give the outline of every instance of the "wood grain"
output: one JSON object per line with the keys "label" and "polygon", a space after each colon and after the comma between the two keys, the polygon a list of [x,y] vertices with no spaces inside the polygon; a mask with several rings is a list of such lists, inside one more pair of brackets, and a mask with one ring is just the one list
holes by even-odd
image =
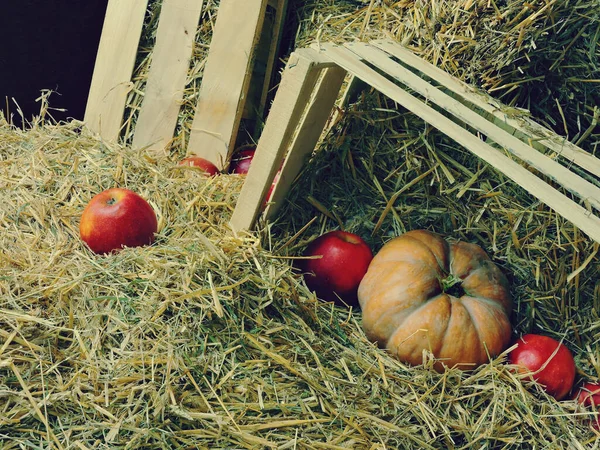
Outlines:
{"label": "wood grain", "polygon": [[275,175],[282,163],[294,133],[307,107],[321,71],[332,63],[320,64],[323,60],[318,53],[310,49],[300,49],[292,54],[283,73],[280,85],[274,100],[254,157],[233,213],[230,224],[233,230],[238,231],[252,229],[262,209],[265,196],[274,179]]}
{"label": "wood grain", "polygon": [[203,4],[203,0],[164,0],[161,10],[154,49],[143,101],[136,125],[132,144],[134,148],[146,148],[157,157],[164,156],[167,148],[173,137],[180,109],[195,38]]}
{"label": "wood grain", "polygon": [[[567,161],[578,165],[596,176],[600,176],[600,160],[579,147],[527,117],[519,118],[510,117],[505,111],[504,107],[497,101],[489,96],[477,91],[472,87],[419,57],[407,49],[391,41],[385,40],[377,40],[370,44],[386,51],[406,64],[415,68],[425,75],[436,81],[455,94],[457,99],[464,99],[486,113],[485,117],[500,127],[522,140],[528,142],[531,146],[540,150],[550,149]],[[532,139],[532,134],[536,134],[536,139]]]}
{"label": "wood grain", "polygon": [[117,142],[123,118],[127,95],[132,87],[131,78],[133,71],[143,25],[148,0],[110,0],[108,4],[91,83],[84,119],[88,128],[97,133],[105,140]]}
{"label": "wood grain", "polygon": [[252,72],[252,57],[261,34],[267,0],[223,0],[220,4],[214,31],[204,72],[187,152],[208,159],[221,169],[225,167],[229,153],[235,143]]}

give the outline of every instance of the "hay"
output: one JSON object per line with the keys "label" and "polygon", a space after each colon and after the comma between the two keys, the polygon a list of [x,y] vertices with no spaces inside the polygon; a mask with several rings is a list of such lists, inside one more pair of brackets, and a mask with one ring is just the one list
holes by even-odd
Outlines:
{"label": "hay", "polygon": [[[39,119],[23,132],[0,122],[0,385],[0,440],[2,448],[305,448],[309,449],[460,448],[594,448],[599,441],[584,421],[591,414],[569,401],[558,402],[512,374],[502,356],[472,372],[436,373],[427,354],[422,367],[406,367],[369,343],[360,329],[360,314],[318,302],[292,271],[290,262],[316,234],[341,226],[364,236],[376,251],[388,238],[413,228],[427,228],[482,245],[511,279],[516,304],[513,320],[516,334],[536,330],[563,340],[575,354],[580,376],[600,377],[600,295],[598,245],[505,178],[384,97],[367,91],[346,110],[300,175],[277,222],[257,234],[233,235],[227,225],[243,180],[235,174],[206,179],[191,168],[176,167],[185,137],[176,143],[168,160],[157,162],[144,153],[99,141],[75,122],[58,126]],[[78,238],[78,221],[84,206],[95,193],[117,184],[138,191],[154,206],[160,220],[156,244],[104,257],[93,256]],[[413,22],[422,4],[348,1],[324,1],[292,5],[292,15],[300,25],[298,40],[367,38],[410,22],[426,56],[425,22]],[[484,24],[491,24],[496,10],[473,3],[469,10]],[[521,21],[542,5],[497,2],[495,7],[523,10]],[[462,68],[461,55],[478,47],[464,40],[464,53],[447,54]],[[552,1],[545,11],[564,12],[563,5]],[[557,24],[580,15],[554,15]],[[533,25],[523,30],[525,40],[539,28]],[[591,144],[598,135],[592,129],[584,143]],[[450,57],[440,60],[448,70],[453,64]],[[180,123],[186,123],[190,109],[183,110]],[[212,19],[216,2],[207,2]],[[143,89],[143,68],[136,72]],[[390,9],[413,21],[398,19]],[[206,29],[198,39],[210,39]],[[583,2],[574,10],[583,15]],[[444,2],[427,5],[447,8]],[[196,88],[190,88],[189,106]]]}
{"label": "hay", "polygon": [[[75,123],[60,126],[38,125],[26,132],[0,127],[1,183],[0,281],[2,337],[0,372],[0,390],[4,404],[0,418],[0,438],[5,448],[30,448],[47,445],[61,448],[469,448],[483,446],[511,448],[584,446],[594,439],[580,419],[586,414],[570,402],[557,403],[532,387],[530,393],[499,359],[470,374],[452,371],[437,375],[427,360],[424,368],[407,368],[367,342],[360,328],[360,316],[317,301],[294,276],[282,251],[274,253],[263,248],[255,236],[234,236],[226,226],[242,180],[233,174],[207,179],[172,162],[158,164],[141,153],[99,142]],[[93,256],[77,238],[79,215],[92,194],[114,185],[125,186],[143,194],[158,212],[160,229],[154,246],[127,250],[108,257]],[[413,205],[400,211],[407,227],[427,226],[426,219],[442,224],[454,197],[440,196],[447,203],[445,212],[422,189],[443,178],[438,174],[411,188]],[[416,153],[410,155],[411,168],[401,171],[409,178],[432,163]],[[578,366],[589,370],[595,351],[579,351]],[[567,251],[575,245],[584,256],[588,250],[581,238],[551,252]],[[495,241],[502,257],[507,241],[500,227]],[[472,237],[485,234],[481,226],[456,232]],[[348,188],[365,189],[364,179],[348,179]],[[430,202],[427,211],[416,207],[422,196]],[[597,328],[579,332],[597,341]],[[473,216],[463,203],[459,221]],[[359,114],[353,120],[362,121],[374,118]],[[360,174],[362,157],[354,158]],[[464,195],[481,196],[476,188]],[[544,275],[552,269],[539,264]]]}
{"label": "hay", "polygon": [[[321,219],[313,224],[291,252],[301,249],[305,242],[324,230],[341,225],[368,238],[375,250],[388,238],[413,228],[427,228],[481,244],[512,277],[516,298],[520,299],[514,321],[519,331],[535,330],[566,337],[576,349],[598,350],[597,320],[600,309],[600,289],[597,259],[598,246],[519,187],[432,128],[385,97],[367,90],[333,129],[299,179],[281,216],[280,231],[284,239],[295,234],[317,215]],[[595,30],[600,29],[600,11],[593,2],[468,2],[316,1],[295,3],[298,26],[296,45],[305,46],[318,41],[348,42],[357,39],[367,40],[384,36],[400,41],[431,62],[462,79],[498,95],[498,86],[511,84],[517,77],[521,82],[500,98],[516,107],[536,106],[532,113],[535,119],[546,124],[562,116],[554,110],[557,98],[571,98],[570,118],[579,124],[573,140],[594,153],[597,147],[600,128],[596,127],[600,97],[600,55]],[[555,77],[546,76],[546,99],[531,84],[541,75],[548,75],[546,66],[537,62],[551,60]],[[587,366],[596,377],[600,373],[597,362]],[[526,113],[516,108],[505,112],[516,115]],[[593,183],[600,184],[599,179],[580,173]],[[315,204],[331,214],[320,216]],[[555,52],[568,46],[558,59]],[[577,81],[571,71],[580,71]]]}
{"label": "hay", "polygon": [[302,47],[316,41],[344,42],[386,37],[399,41],[427,60],[468,83],[479,86],[509,105],[530,110],[536,119],[592,152],[596,152],[600,135],[600,129],[597,125],[600,101],[600,45],[600,2],[584,0],[570,1],[559,0],[526,2],[519,0],[496,1],[480,0],[441,1],[387,0],[343,1],[331,0],[294,1],[298,27],[295,44]]}
{"label": "hay", "polygon": [[291,254],[298,253],[309,240],[326,230],[341,226],[364,237],[376,251],[390,238],[411,229],[426,228],[481,245],[509,275],[518,304],[513,322],[519,332],[535,330],[567,338],[574,349],[593,348],[586,364],[589,373],[597,374],[599,368],[593,355],[599,350],[597,328],[600,292],[597,258],[598,245],[581,233],[569,222],[553,212],[501,174],[478,160],[443,135],[383,97],[375,95],[354,105],[330,134],[301,174],[290,194],[274,231],[284,241],[304,229],[304,234],[286,250]]}
{"label": "hay", "polygon": [[[518,0],[489,2],[485,1],[463,0],[455,2],[436,2],[377,0],[289,0],[288,23],[284,30],[283,46],[279,70],[293,48],[306,46],[315,41],[343,42],[388,37],[403,43],[424,58],[469,83],[479,86],[509,105],[531,111],[536,119],[595,154],[600,141],[599,110],[600,100],[600,48],[597,44],[600,34],[600,0],[525,2]],[[220,0],[207,0],[204,5],[197,33],[172,150],[183,154],[190,133],[201,81]],[[150,0],[133,79],[133,88],[127,100],[122,137],[124,143],[131,143],[149,70],[162,1]]]}

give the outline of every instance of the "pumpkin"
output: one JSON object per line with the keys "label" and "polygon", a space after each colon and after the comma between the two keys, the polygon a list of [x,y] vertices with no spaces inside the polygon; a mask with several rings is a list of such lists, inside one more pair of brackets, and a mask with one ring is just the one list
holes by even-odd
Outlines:
{"label": "pumpkin", "polygon": [[451,243],[440,236],[426,230],[413,230],[391,240],[376,254],[359,286],[358,297],[362,312],[362,323],[366,336],[404,362],[413,365],[422,364],[425,350],[436,358],[435,369],[442,372],[444,366],[471,369],[489,361],[507,348],[511,339],[511,326],[509,318],[512,306],[508,280],[480,246],[462,241]]}

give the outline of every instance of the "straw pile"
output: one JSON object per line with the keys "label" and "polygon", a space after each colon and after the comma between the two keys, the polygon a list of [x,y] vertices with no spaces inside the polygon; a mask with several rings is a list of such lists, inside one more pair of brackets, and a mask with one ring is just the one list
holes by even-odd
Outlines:
{"label": "straw pile", "polygon": [[[508,448],[581,444],[592,438],[578,419],[575,405],[565,402],[561,405],[539,393],[529,393],[499,359],[471,374],[449,371],[441,376],[429,368],[407,368],[368,343],[360,329],[359,316],[317,301],[294,276],[287,261],[262,247],[256,236],[233,236],[226,226],[242,180],[229,174],[211,180],[171,163],[157,164],[140,153],[96,141],[75,123],[60,126],[38,125],[26,132],[0,126],[1,181],[0,288],[2,333],[0,387],[3,404],[0,427],[4,448],[94,448],[463,448],[504,445]],[[78,219],[91,195],[114,185],[126,186],[145,196],[157,211],[160,229],[156,244],[104,257],[93,256],[78,239]],[[581,238],[553,251],[587,251]],[[589,368],[592,353],[581,352],[579,366]],[[440,218],[439,206],[431,204],[423,215]],[[498,236],[496,245],[506,251],[505,240]],[[524,304],[535,305],[535,298],[525,297]],[[593,335],[594,331],[580,329],[582,335]]]}
{"label": "straw pile", "polygon": [[296,45],[302,47],[316,41],[344,42],[386,37],[399,41],[427,60],[469,83],[479,86],[508,105],[529,110],[537,120],[573,141],[595,152],[600,136],[600,129],[596,127],[599,118],[600,92],[600,2],[584,0],[569,1],[559,0],[525,2],[521,0],[494,1],[482,0],[437,1],[391,0],[313,0],[292,2],[298,22]]}
{"label": "straw pile", "polygon": [[[0,440],[3,448],[290,448],[328,449],[465,448],[592,448],[600,442],[584,421],[590,415],[570,401],[557,402],[532,385],[523,383],[506,367],[504,355],[475,371],[435,373],[430,359],[421,367],[406,367],[369,343],[361,331],[360,314],[319,302],[290,268],[290,259],[301,252],[306,242],[323,231],[341,227],[365,237],[375,251],[392,236],[414,228],[425,228],[480,244],[510,278],[515,298],[514,335],[533,330],[561,339],[574,352],[579,372],[595,380],[600,376],[600,297],[598,245],[495,171],[384,97],[368,92],[351,105],[324,140],[299,177],[277,222],[255,234],[233,235],[227,225],[243,180],[232,174],[210,179],[174,164],[184,149],[176,146],[169,161],[155,161],[142,152],[98,141],[77,123],[55,125],[38,121],[27,131],[17,130],[0,121],[0,402]],[[153,205],[160,221],[156,244],[101,257],[91,254],[78,238],[78,221],[84,206],[95,193],[116,185],[136,190]],[[299,22],[298,43],[310,38],[351,39],[395,31],[401,22],[422,39],[422,50],[426,51],[425,23],[406,13],[445,9],[444,3],[418,6],[410,2],[334,2],[321,1],[292,4],[292,17]],[[467,10],[489,25],[498,8],[526,9],[525,3],[496,3],[489,9],[474,3]],[[579,15],[558,15],[553,20],[565,24]],[[592,130],[583,143],[591,145],[598,136]],[[581,109],[580,122],[589,117],[589,109]],[[457,43],[473,50],[467,40]],[[556,1],[547,8],[563,8]],[[576,97],[580,105],[594,105]],[[586,30],[599,28],[596,20]],[[459,68],[461,52],[454,54]]]}

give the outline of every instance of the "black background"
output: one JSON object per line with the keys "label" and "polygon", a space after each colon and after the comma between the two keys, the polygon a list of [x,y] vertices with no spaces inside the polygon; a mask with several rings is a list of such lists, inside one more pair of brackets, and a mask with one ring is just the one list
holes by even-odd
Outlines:
{"label": "black background", "polygon": [[8,97],[8,108],[15,124],[21,124],[13,97],[23,111],[27,121],[39,113],[40,104],[35,102],[44,88],[57,91],[50,96],[50,108],[65,108],[67,112],[50,111],[55,120],[83,119],[89,88],[108,0],[1,0],[0,10],[0,110],[6,114]]}

